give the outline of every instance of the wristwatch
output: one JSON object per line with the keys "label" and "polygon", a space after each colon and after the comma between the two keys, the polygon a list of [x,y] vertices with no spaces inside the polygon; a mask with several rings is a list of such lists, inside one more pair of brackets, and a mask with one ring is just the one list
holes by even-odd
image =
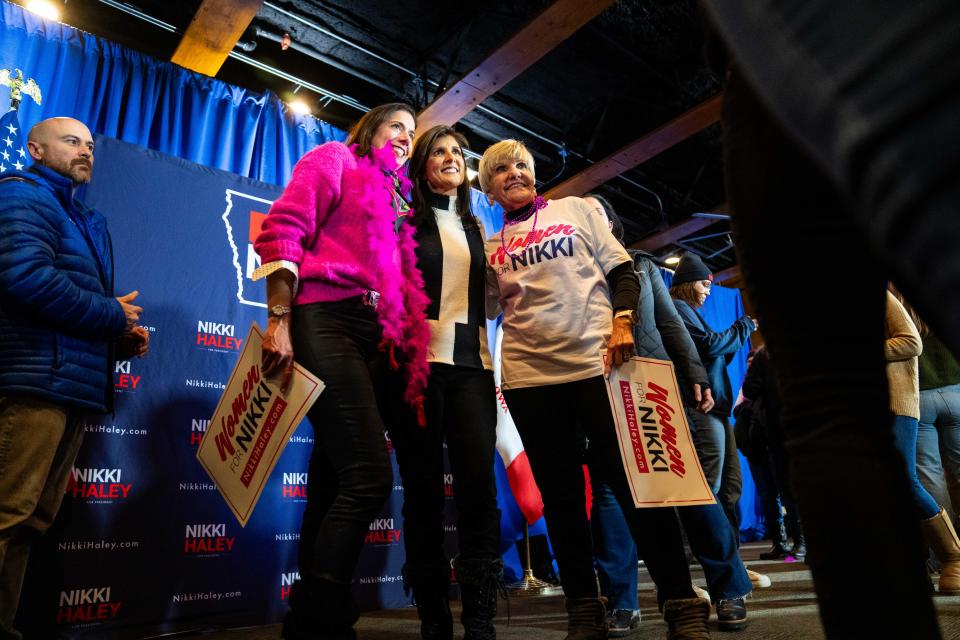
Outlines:
{"label": "wristwatch", "polygon": [[268,312],[268,316],[281,317],[291,313],[291,307],[278,304],[269,308]]}

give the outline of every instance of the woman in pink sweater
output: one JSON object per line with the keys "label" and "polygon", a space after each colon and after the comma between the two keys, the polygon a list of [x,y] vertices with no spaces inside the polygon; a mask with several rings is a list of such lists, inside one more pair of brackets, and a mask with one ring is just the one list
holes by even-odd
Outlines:
{"label": "woman in pink sweater", "polygon": [[264,262],[257,275],[266,275],[269,317],[263,345],[264,375],[281,377],[286,386],[294,359],[325,382],[326,388],[308,415],[314,428],[315,441],[309,467],[308,498],[301,532],[299,562],[300,579],[291,590],[282,636],[288,640],[354,638],[353,624],[360,615],[351,595],[350,585],[366,531],[392,491],[392,469],[384,441],[383,391],[387,372],[403,368],[404,398],[418,413],[422,413],[422,395],[429,369],[425,358],[430,333],[425,321],[426,299],[414,252],[413,227],[402,223],[409,210],[405,195],[408,185],[402,168],[410,153],[415,124],[414,109],[400,102],[372,108],[351,130],[345,144],[332,142],[319,146],[300,159],[282,196],[273,204],[254,246]]}

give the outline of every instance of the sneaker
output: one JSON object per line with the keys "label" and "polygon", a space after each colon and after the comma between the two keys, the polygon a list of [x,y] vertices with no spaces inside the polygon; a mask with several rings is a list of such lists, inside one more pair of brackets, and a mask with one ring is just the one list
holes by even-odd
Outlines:
{"label": "sneaker", "polygon": [[721,631],[737,631],[742,629],[746,626],[747,620],[747,611],[745,603],[745,599],[741,597],[736,599],[722,600],[716,606],[718,626]]}
{"label": "sneaker", "polygon": [[709,603],[712,600],[708,591],[700,587],[695,584],[692,584],[693,591],[694,591],[698,598],[705,600]]}
{"label": "sneaker", "polygon": [[616,609],[607,614],[607,621],[609,628],[608,637],[626,637],[638,631],[641,619],[640,610],[620,609]]}
{"label": "sneaker", "polygon": [[771,581],[768,576],[748,569],[745,569],[754,588],[766,588],[771,586]]}

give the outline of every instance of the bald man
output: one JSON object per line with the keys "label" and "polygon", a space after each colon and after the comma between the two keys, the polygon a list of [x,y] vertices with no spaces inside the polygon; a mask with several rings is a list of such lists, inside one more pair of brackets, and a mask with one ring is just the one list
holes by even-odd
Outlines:
{"label": "bald man", "polygon": [[32,541],[50,526],[60,506],[70,472],[81,443],[85,414],[112,409],[112,372],[114,357],[127,358],[146,354],[149,334],[137,324],[142,309],[134,304],[137,292],[114,298],[114,273],[111,246],[105,218],[73,197],[78,185],[92,180],[95,144],[86,125],[72,118],[51,118],[36,125],[29,133],[27,147],[34,164],[26,171],[9,171],[0,175],[0,640],[21,638],[12,627]]}

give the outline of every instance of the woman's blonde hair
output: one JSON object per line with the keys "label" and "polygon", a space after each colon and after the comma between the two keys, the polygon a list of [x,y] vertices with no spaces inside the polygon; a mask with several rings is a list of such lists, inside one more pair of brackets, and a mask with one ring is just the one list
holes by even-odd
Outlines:
{"label": "woman's blonde hair", "polygon": [[669,293],[672,298],[678,299],[688,303],[691,307],[696,308],[700,307],[699,296],[695,289],[696,281],[692,281],[674,285],[669,288]]}
{"label": "woman's blonde hair", "polygon": [[478,177],[481,189],[484,193],[488,193],[488,189],[492,181],[493,172],[497,166],[505,162],[520,160],[528,164],[531,174],[535,177],[535,167],[533,157],[523,143],[513,139],[509,139],[495,143],[486,149],[478,165]]}

